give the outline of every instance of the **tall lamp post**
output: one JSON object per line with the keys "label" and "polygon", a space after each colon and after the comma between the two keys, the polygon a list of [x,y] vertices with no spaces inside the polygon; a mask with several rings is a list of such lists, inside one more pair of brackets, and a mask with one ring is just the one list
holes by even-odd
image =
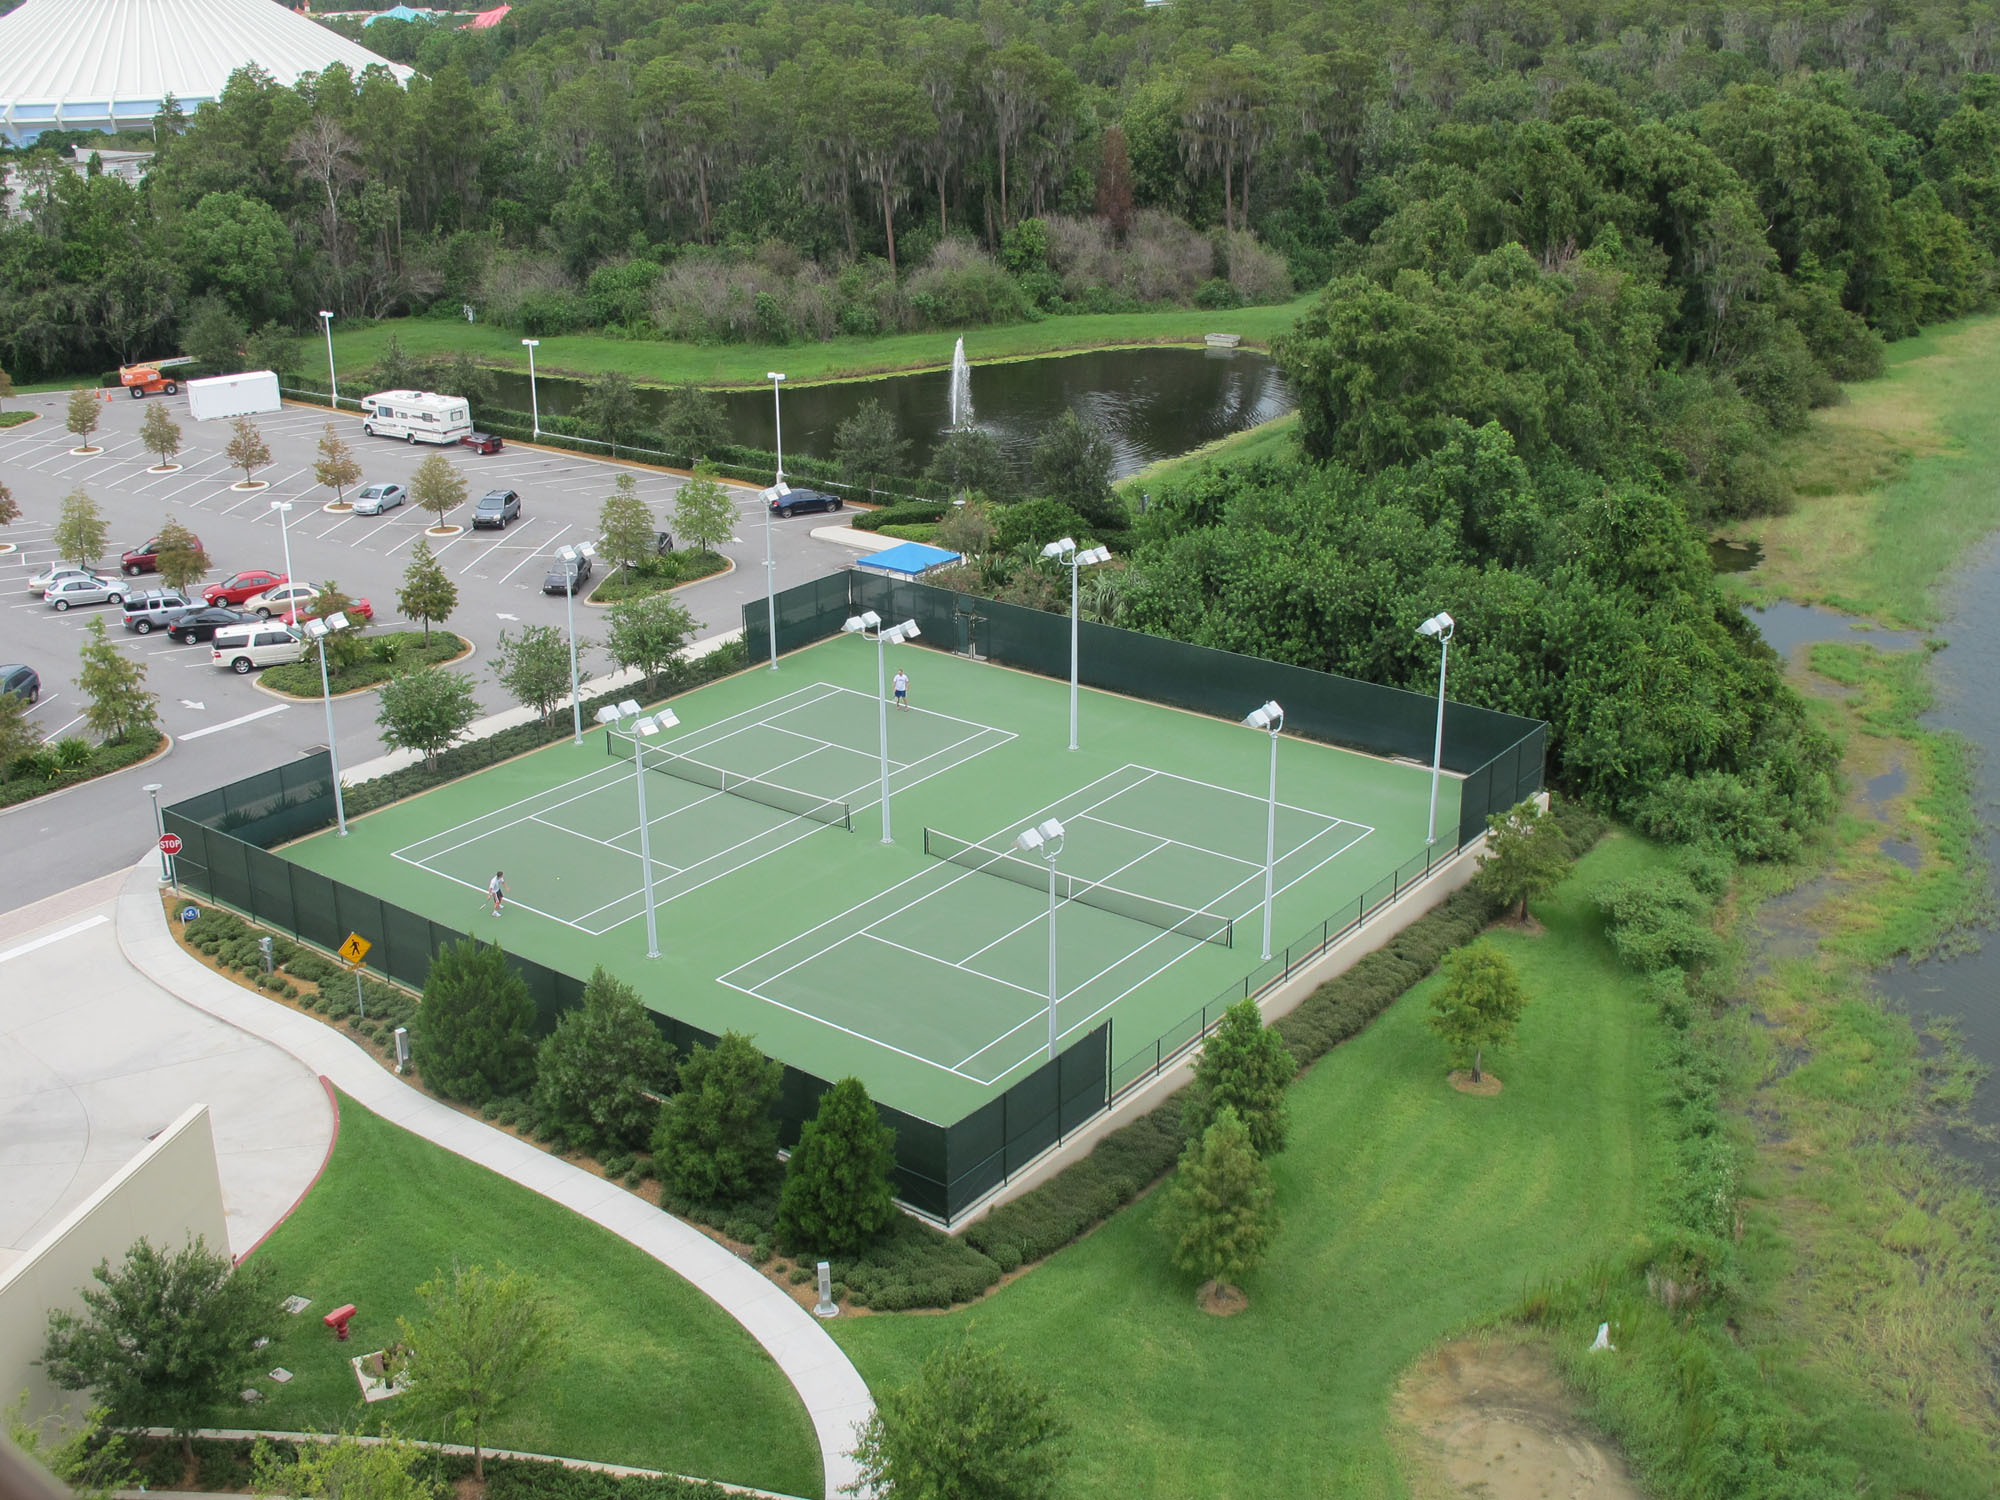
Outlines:
{"label": "tall lamp post", "polygon": [[772,511],[777,501],[790,492],[785,482],[782,460],[781,384],[786,377],[783,372],[767,372],[767,378],[773,382],[776,468],[772,490],[764,492],[767,592],[767,632],[769,637],[770,665],[772,670],[778,670],[778,653],[775,623],[775,567],[772,548]]}
{"label": "tall lamp post", "polygon": [[289,501],[278,500],[270,502],[270,509],[279,514],[281,529],[281,544],[287,583],[293,581],[292,568],[289,552],[288,529],[287,517],[293,506]]}
{"label": "tall lamp post", "polygon": [[1070,622],[1071,626],[1070,719],[1069,750],[1079,749],[1078,730],[1079,621],[1078,610],[1080,568],[1087,565],[1097,565],[1109,560],[1111,554],[1107,548],[1100,546],[1079,550],[1073,538],[1064,537],[1042,548],[1042,557],[1057,560],[1071,571]]}
{"label": "tall lamp post", "polygon": [[847,619],[842,626],[843,632],[874,640],[878,647],[878,723],[880,743],[880,801],[882,817],[882,844],[892,844],[890,794],[890,765],[887,734],[887,690],[885,670],[885,643],[901,643],[917,638],[921,632],[913,619],[885,629],[878,614],[872,610]]}
{"label": "tall lamp post", "polygon": [[334,409],[338,411],[338,391],[333,346],[331,340],[331,320],[334,315],[331,310],[320,310],[319,315],[322,319],[325,335],[329,367],[329,380],[331,399]]}
{"label": "tall lamp post", "polygon": [[[151,797],[156,827],[156,844],[164,835],[164,827],[158,798],[164,784],[154,783],[145,785],[143,789]],[[169,860],[164,848],[159,848],[161,867],[161,880],[166,881],[171,879]]]}
{"label": "tall lamp post", "polygon": [[557,554],[566,569],[565,597],[568,628],[574,735],[574,742],[581,746],[582,738],[577,643],[574,625],[573,592],[578,583],[581,563],[594,555],[594,544],[585,542],[559,548]]}
{"label": "tall lamp post", "polygon": [[328,617],[305,621],[306,634],[317,644],[323,693],[329,755],[339,836],[345,837],[348,831],[344,815],[344,806],[330,695],[330,682],[327,657],[329,638],[350,627],[345,613],[336,612]]}
{"label": "tall lamp post", "polygon": [[653,715],[645,715],[636,701],[626,700],[616,705],[604,705],[595,714],[596,722],[607,726],[607,733],[613,732],[611,727],[626,719],[632,720],[628,733],[632,739],[639,819],[640,849],[649,958],[660,958],[656,919],[654,890],[642,753],[643,740],[679,723],[677,716],[670,708],[663,708]]}
{"label": "tall lamp post", "polygon": [[536,380],[535,350],[539,344],[539,339],[525,338],[520,341],[527,350],[530,367],[531,409],[532,433],[535,440],[539,441],[539,419],[538,394]]}
{"label": "tall lamp post", "polygon": [[1058,985],[1057,940],[1057,858],[1062,849],[1065,830],[1060,821],[1052,817],[1034,827],[1024,830],[1016,836],[1016,847],[1024,854],[1039,854],[1047,862],[1049,873],[1049,894],[1048,917],[1049,952],[1048,1056],[1052,1059],[1057,1055],[1058,1026],[1057,1019]]}
{"label": "tall lamp post", "polygon": [[1269,960],[1272,955],[1272,929],[1275,853],[1275,830],[1278,739],[1283,726],[1284,710],[1272,699],[1246,716],[1243,722],[1248,726],[1268,732],[1270,739],[1270,764],[1267,812],[1267,845],[1264,880],[1262,959]]}
{"label": "tall lamp post", "polygon": [[1441,649],[1438,690],[1433,769],[1431,784],[1427,846],[1436,844],[1436,814],[1441,767],[1442,739],[1444,726],[1446,679],[1450,643],[1455,631],[1455,621],[1450,614],[1442,611],[1419,624],[1417,630],[1420,635],[1437,639]]}

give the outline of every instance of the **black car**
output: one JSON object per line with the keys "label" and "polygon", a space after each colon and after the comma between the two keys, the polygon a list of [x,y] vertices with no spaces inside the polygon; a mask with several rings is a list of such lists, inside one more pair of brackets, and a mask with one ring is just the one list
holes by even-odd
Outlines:
{"label": "black car", "polygon": [[774,498],[769,505],[773,513],[786,519],[801,513],[813,513],[842,510],[844,502],[840,497],[824,492],[801,488],[792,488],[787,494]]}
{"label": "black car", "polygon": [[488,491],[477,503],[473,519],[474,529],[501,528],[521,516],[521,501],[517,492],[510,490]]}
{"label": "black car", "polygon": [[544,579],[544,593],[558,595],[573,592],[592,576],[592,559],[586,555],[576,555],[566,559],[558,555]]}
{"label": "black car", "polygon": [[0,664],[0,695],[11,695],[18,696],[31,705],[38,701],[41,685],[38,673],[32,668],[23,664]]}
{"label": "black car", "polygon": [[222,606],[208,606],[192,609],[178,616],[167,628],[171,637],[189,645],[212,639],[217,629],[245,623],[256,623],[259,618],[254,612]]}

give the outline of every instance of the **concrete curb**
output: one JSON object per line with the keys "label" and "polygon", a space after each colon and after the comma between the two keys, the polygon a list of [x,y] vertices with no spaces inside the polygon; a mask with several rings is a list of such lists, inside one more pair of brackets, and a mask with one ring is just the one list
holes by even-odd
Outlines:
{"label": "concrete curb", "polygon": [[875,552],[902,545],[902,538],[882,537],[877,533],[859,530],[847,525],[835,525],[813,528],[810,533],[813,539],[831,542],[866,552]]}
{"label": "concrete curb", "polygon": [[820,1446],[826,1495],[832,1497],[860,1475],[852,1456],[856,1427],[874,1412],[866,1382],[812,1314],[758,1271],[685,1222],[664,1213],[618,1186],[444,1105],[398,1080],[357,1044],[302,1013],[268,1002],[196,962],[172,938],[158,899],[159,884],[151,854],[130,872],[117,904],[117,941],[130,962],[183,1002],[285,1051],[375,1113],[451,1152],[501,1174],[613,1232],[689,1281],[739,1322],[772,1357],[801,1398]]}

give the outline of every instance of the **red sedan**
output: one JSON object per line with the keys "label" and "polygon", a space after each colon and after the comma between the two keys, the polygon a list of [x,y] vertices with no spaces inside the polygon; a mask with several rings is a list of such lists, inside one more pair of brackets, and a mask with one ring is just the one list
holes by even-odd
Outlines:
{"label": "red sedan", "polygon": [[[294,626],[318,616],[321,612],[315,604],[309,602],[301,608],[288,611],[279,616],[280,622],[288,626]],[[372,605],[369,599],[364,597],[354,599],[347,605],[344,612],[365,622],[371,622],[373,617]]]}
{"label": "red sedan", "polygon": [[287,574],[264,570],[241,571],[218,583],[207,586],[202,595],[205,603],[212,607],[222,605],[234,606],[240,605],[252,597],[285,584],[289,581]]}

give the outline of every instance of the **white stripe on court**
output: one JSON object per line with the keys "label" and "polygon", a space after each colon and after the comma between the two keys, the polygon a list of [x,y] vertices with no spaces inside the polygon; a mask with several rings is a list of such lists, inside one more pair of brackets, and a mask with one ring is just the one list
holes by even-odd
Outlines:
{"label": "white stripe on court", "polygon": [[292,705],[278,704],[245,715],[183,734],[179,738],[183,741],[189,741],[256,721],[286,711]]}
{"label": "white stripe on court", "polygon": [[25,955],[108,922],[108,917],[100,913],[52,933],[13,948],[0,952],[0,963]]}

